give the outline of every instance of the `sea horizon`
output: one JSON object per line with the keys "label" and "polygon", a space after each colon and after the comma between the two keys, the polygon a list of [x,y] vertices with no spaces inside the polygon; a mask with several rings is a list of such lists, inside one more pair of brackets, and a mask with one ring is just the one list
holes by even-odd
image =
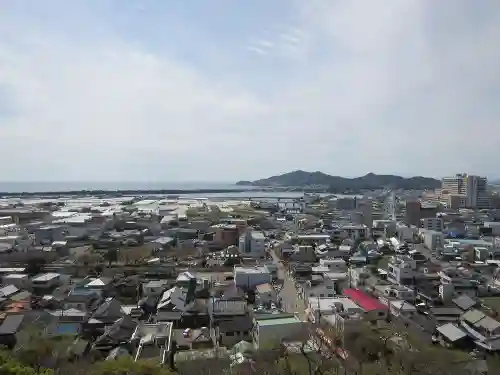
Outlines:
{"label": "sea horizon", "polygon": [[[69,191],[98,190],[108,191],[125,190],[195,190],[206,189],[237,190],[243,188],[234,183],[214,182],[171,182],[149,181],[50,181],[38,182],[34,181],[32,182],[0,182],[0,192],[7,193],[20,193],[24,192],[28,193],[39,192],[64,192]],[[250,189],[253,187],[243,187]]]}

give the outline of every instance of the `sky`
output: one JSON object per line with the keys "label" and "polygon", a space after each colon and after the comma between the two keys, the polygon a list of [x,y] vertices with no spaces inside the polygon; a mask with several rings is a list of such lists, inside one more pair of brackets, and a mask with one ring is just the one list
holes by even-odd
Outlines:
{"label": "sky", "polygon": [[350,177],[369,173],[431,176],[436,177],[465,172],[500,178],[500,3],[496,0],[213,0],[207,1],[193,0],[0,0],[0,181],[229,181],[258,179],[299,169]]}

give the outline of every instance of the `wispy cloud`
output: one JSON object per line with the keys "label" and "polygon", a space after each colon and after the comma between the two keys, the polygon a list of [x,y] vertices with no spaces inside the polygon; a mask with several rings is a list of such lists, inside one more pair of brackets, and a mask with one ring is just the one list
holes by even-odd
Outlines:
{"label": "wispy cloud", "polygon": [[265,49],[250,45],[245,48],[248,50],[248,51],[256,53],[260,55],[266,55],[268,53]]}
{"label": "wispy cloud", "polygon": [[[0,157],[10,162],[0,164],[0,174],[4,180],[127,179],[186,180],[224,180],[256,178],[296,169],[319,170],[340,175],[360,175],[368,172],[413,174],[438,176],[462,171],[498,175],[500,124],[500,8],[497,0],[481,0],[481,8],[468,0],[443,0],[438,2],[389,0],[379,1],[292,0],[287,14],[267,0],[234,0],[226,12],[213,11],[213,6],[190,6],[182,2],[148,1],[139,18],[132,2],[113,1],[99,2],[54,0],[49,2],[32,1],[33,10],[26,14],[24,2],[13,2],[0,17]],[[199,165],[224,165],[224,168],[193,168]],[[247,145],[259,152],[244,152]],[[415,146],[415,139],[421,140],[422,149]],[[349,163],[342,161],[342,155],[349,155]],[[105,162],[111,168],[95,168]]]}

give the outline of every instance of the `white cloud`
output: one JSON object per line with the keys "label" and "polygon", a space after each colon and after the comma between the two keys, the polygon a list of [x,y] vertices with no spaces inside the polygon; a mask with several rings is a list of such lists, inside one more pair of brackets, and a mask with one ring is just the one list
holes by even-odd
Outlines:
{"label": "white cloud", "polygon": [[251,45],[250,45],[245,48],[248,50],[248,51],[256,53],[260,55],[266,55],[268,53],[265,49]]}
{"label": "white cloud", "polygon": [[[460,171],[495,174],[500,142],[500,70],[500,10],[495,1],[484,1],[480,10],[461,0],[436,3],[424,0],[346,1],[311,0],[307,2],[296,0],[296,16],[293,25],[260,35],[254,33],[238,43],[251,40],[240,55],[230,45],[219,46],[220,58],[232,62],[226,76],[216,76],[158,50],[142,48],[128,42],[126,37],[107,35],[98,40],[74,41],[73,35],[55,37],[37,30],[38,39],[32,39],[29,28],[19,34],[14,43],[0,40],[0,98],[8,92],[9,117],[0,115],[0,155],[6,162],[0,168],[4,180],[111,179],[202,180],[224,180],[256,178],[300,168],[350,176],[369,172],[435,175],[451,174]],[[247,61],[248,51],[264,57]],[[267,30],[273,26],[261,25]]]}

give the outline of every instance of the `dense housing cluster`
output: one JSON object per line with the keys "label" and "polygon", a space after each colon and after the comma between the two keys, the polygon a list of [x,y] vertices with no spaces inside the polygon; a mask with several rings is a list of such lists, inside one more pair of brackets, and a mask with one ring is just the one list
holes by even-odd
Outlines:
{"label": "dense housing cluster", "polygon": [[[500,282],[497,278],[500,250],[495,237],[500,234],[496,210],[485,208],[481,182],[463,183],[477,188],[460,190],[464,203],[455,208],[450,179],[445,179],[439,193],[379,190],[356,196],[278,192],[246,192],[213,194],[209,197],[153,195],[136,197],[112,195],[5,198],[0,200],[0,344],[13,351],[28,345],[33,330],[46,339],[57,337],[69,338],[71,355],[82,361],[110,361],[127,356],[134,361],[146,360],[175,369],[188,369],[200,360],[225,369],[251,363],[252,353],[278,346],[291,354],[303,352],[305,342],[322,356],[332,355],[341,361],[356,354],[349,348],[349,339],[369,321],[375,328],[419,338],[419,342],[463,352],[472,362],[482,362],[500,350]],[[318,349],[312,338],[318,339],[326,348]]]}

